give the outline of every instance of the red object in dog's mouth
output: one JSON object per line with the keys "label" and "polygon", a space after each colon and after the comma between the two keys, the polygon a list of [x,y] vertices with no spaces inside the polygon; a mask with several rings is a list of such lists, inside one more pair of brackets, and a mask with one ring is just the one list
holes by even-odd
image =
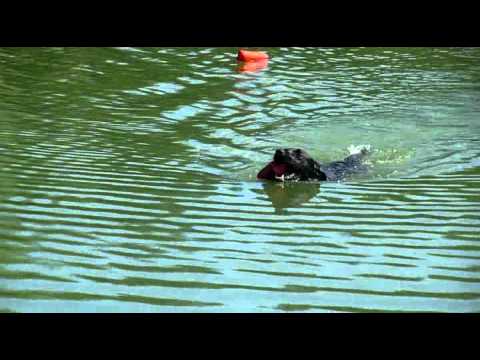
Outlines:
{"label": "red object in dog's mouth", "polygon": [[268,164],[258,173],[257,178],[260,179],[274,180],[276,177],[280,177],[286,173],[287,169],[287,165],[285,164],[280,164],[273,161]]}
{"label": "red object in dog's mouth", "polygon": [[275,173],[275,175],[279,177],[283,175],[287,170],[287,165],[285,164],[278,164],[274,162],[273,162],[272,166],[273,170]]}

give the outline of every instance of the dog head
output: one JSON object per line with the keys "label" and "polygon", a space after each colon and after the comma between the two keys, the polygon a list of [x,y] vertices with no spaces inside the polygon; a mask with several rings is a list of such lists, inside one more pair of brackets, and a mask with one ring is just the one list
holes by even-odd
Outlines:
{"label": "dog head", "polygon": [[326,180],[326,175],[320,169],[320,164],[311,157],[305,150],[289,148],[285,148],[276,150],[272,161],[268,164],[258,173],[257,178],[261,179],[281,181],[307,181],[315,180],[319,181]]}

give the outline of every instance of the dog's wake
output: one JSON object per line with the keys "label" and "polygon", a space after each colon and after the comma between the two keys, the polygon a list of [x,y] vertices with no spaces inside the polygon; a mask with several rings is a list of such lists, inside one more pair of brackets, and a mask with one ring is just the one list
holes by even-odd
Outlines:
{"label": "dog's wake", "polygon": [[371,145],[355,145],[351,144],[347,149],[349,151],[349,155],[353,155],[362,153],[366,155],[366,154],[371,153]]}

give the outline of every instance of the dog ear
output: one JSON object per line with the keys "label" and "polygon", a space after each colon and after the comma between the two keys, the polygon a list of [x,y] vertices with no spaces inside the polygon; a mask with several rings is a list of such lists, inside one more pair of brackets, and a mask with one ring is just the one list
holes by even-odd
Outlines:
{"label": "dog ear", "polygon": [[322,171],[320,169],[320,165],[318,162],[311,158],[309,158],[308,161],[308,163],[312,173],[312,178],[317,179],[315,180],[326,181],[327,179],[326,174]]}
{"label": "dog ear", "polygon": [[317,178],[321,181],[326,181],[327,179],[327,177],[325,173],[320,170],[318,170],[317,174]]}

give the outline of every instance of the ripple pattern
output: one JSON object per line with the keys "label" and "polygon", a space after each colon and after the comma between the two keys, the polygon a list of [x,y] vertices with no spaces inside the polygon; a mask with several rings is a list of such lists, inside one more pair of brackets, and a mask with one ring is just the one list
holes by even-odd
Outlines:
{"label": "ripple pattern", "polygon": [[[0,223],[0,311],[31,312],[414,312],[480,312],[480,184],[479,49],[387,48],[271,48],[269,68],[257,73],[237,73],[236,48],[4,48],[0,50]],[[322,162],[344,157],[349,145],[371,144],[370,174],[342,183],[271,184],[255,181],[255,174],[278,146],[304,147]]]}

